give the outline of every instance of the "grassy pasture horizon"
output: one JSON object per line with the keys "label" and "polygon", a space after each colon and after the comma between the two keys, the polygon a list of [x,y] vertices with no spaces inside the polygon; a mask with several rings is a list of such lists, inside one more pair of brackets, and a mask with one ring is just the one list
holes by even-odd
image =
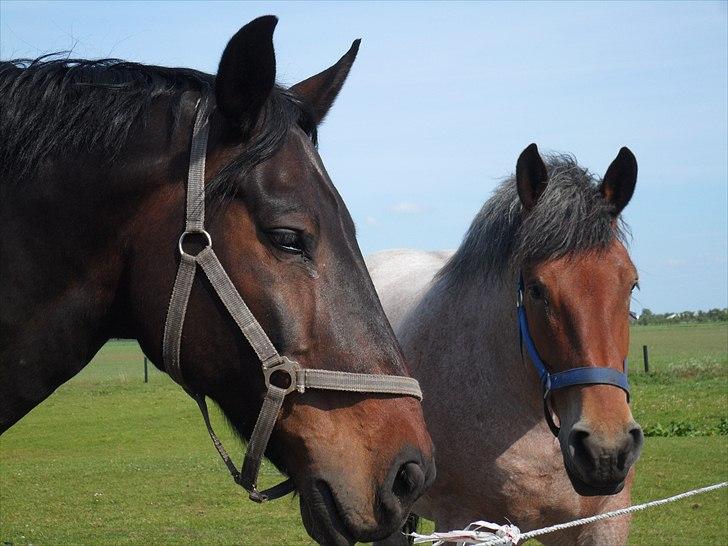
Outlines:
{"label": "grassy pasture horizon", "polygon": [[[195,405],[169,378],[150,364],[149,384],[143,384],[142,353],[134,341],[109,342],[86,368],[0,438],[0,542],[11,544],[312,544],[302,527],[295,498],[262,505],[250,504],[242,490],[233,484],[213,449]],[[682,423],[670,437],[647,437],[633,492],[634,504],[728,479],[728,436],[720,432],[720,423],[728,418],[728,323],[711,324],[633,327],[630,354],[634,414],[644,427]],[[728,544],[728,491],[724,490],[635,514],[629,544]],[[242,450],[217,410],[213,410],[216,428],[239,462]],[[275,482],[279,475],[267,461],[262,472],[264,486]],[[642,373],[641,345],[650,347],[650,376]]]}

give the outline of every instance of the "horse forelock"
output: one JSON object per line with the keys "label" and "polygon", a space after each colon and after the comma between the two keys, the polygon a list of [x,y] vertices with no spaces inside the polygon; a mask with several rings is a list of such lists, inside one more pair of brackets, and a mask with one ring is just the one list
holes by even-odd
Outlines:
{"label": "horse forelock", "polygon": [[628,227],[621,217],[616,219],[612,216],[611,207],[603,198],[599,189],[600,179],[577,163],[573,156],[564,154],[551,154],[544,157],[549,175],[547,186],[534,208],[526,213],[519,198],[514,174],[508,177],[497,187],[492,196],[484,205],[474,219],[457,251],[439,273],[439,277],[451,280],[501,278],[507,275],[512,279],[525,264],[562,257],[583,251],[605,249],[616,239],[624,243],[629,235]]}

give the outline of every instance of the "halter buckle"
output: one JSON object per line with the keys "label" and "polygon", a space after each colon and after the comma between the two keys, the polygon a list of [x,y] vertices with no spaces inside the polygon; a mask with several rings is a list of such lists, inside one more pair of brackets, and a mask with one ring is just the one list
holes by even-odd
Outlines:
{"label": "halter buckle", "polygon": [[[270,388],[271,385],[285,390],[285,395],[297,390],[302,393],[305,386],[297,384],[297,378],[300,367],[297,362],[291,360],[285,356],[281,356],[279,363],[263,369],[265,384],[266,388]],[[280,374],[288,376],[288,386],[281,386],[272,382],[271,379],[282,379],[285,383],[285,377],[273,377]]]}
{"label": "halter buckle", "polygon": [[[187,230],[183,232],[180,236],[178,243],[178,248],[181,255],[189,258],[193,258],[199,254],[203,250],[212,246],[212,242],[210,234],[206,230],[202,229],[197,229],[193,230]],[[206,240],[206,245],[195,254],[191,254],[185,251],[183,245],[185,241],[185,238],[193,235],[202,235]]]}

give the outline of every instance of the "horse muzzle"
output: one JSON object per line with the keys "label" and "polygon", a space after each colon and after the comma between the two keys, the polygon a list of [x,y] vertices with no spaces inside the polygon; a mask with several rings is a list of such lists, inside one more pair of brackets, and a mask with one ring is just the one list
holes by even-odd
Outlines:
{"label": "horse muzzle", "polygon": [[567,437],[561,442],[565,466],[570,479],[577,493],[583,496],[612,495],[619,493],[622,489],[629,470],[639,457],[644,439],[642,429],[633,421],[620,432],[609,436],[599,433],[582,423],[576,423],[568,433],[564,430],[562,435]]}
{"label": "horse muzzle", "polygon": [[301,515],[307,532],[319,544],[343,546],[357,542],[371,542],[385,538],[398,531],[405,520],[413,503],[435,479],[435,468],[432,460],[425,461],[415,449],[405,449],[395,459],[383,482],[377,487],[372,496],[357,497],[343,476],[334,476],[309,478],[301,489]]}

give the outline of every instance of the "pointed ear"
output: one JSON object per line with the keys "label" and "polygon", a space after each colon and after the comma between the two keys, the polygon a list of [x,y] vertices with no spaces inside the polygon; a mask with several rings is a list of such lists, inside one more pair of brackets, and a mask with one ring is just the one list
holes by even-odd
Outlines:
{"label": "pointed ear", "polygon": [[254,126],[262,109],[272,90],[275,82],[276,68],[274,49],[272,39],[274,30],[278,20],[275,16],[263,16],[252,21],[240,29],[228,43],[221,58],[215,83],[215,93],[218,108],[231,125],[246,132]]}
{"label": "pointed ear", "polygon": [[516,169],[516,180],[518,193],[523,206],[526,211],[531,210],[536,204],[538,199],[545,189],[548,181],[548,173],[545,165],[538,151],[536,144],[532,143],[522,152],[518,159]]}
{"label": "pointed ear", "polygon": [[636,184],[638,168],[636,159],[632,152],[626,147],[622,147],[617,156],[608,168],[600,188],[601,193],[605,200],[613,205],[612,216],[617,217],[627,205],[632,197]]}
{"label": "pointed ear", "polygon": [[291,87],[290,90],[307,104],[313,111],[316,125],[324,119],[336,98],[346,79],[357,54],[361,40],[357,39],[352,44],[350,48],[338,62],[326,70]]}

